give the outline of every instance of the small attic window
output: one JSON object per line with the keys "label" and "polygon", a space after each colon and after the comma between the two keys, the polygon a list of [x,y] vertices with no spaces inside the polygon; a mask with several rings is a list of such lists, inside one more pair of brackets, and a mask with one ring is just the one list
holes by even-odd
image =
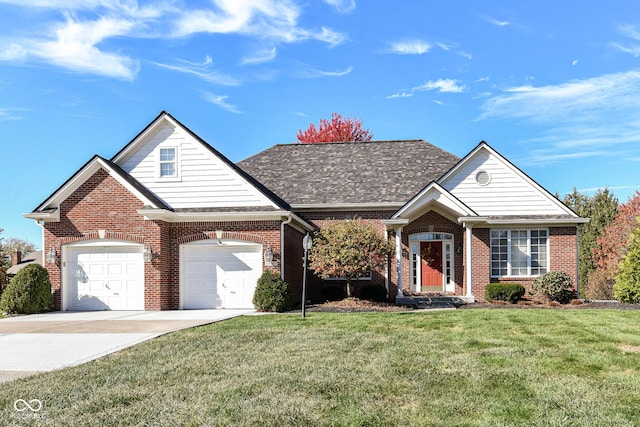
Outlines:
{"label": "small attic window", "polygon": [[173,178],[177,177],[177,151],[175,147],[168,148],[159,148],[159,174],[160,178]]}
{"label": "small attic window", "polygon": [[475,179],[478,185],[485,186],[489,184],[491,180],[491,175],[486,171],[480,171],[476,174]]}

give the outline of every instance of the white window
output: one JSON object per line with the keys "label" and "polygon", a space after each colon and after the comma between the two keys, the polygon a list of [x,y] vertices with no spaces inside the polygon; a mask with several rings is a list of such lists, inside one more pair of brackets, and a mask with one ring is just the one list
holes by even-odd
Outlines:
{"label": "white window", "polygon": [[510,276],[536,276],[548,272],[549,261],[548,256],[548,230],[491,230],[491,277]]}
{"label": "white window", "polygon": [[175,178],[178,176],[177,157],[177,149],[174,147],[168,147],[166,148],[160,148],[158,153],[159,157],[159,166],[158,164],[159,176],[161,178]]}

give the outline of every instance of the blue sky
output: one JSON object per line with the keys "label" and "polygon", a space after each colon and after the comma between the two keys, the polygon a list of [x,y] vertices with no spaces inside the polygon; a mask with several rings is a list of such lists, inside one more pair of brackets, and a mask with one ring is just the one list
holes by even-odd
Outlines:
{"label": "blue sky", "polygon": [[483,139],[550,191],[565,194],[574,188],[591,193],[606,185],[624,202],[640,185],[640,6],[637,1],[583,2],[578,9],[575,2],[452,1],[260,0],[0,0],[0,173],[4,186],[0,223],[3,238],[18,237],[40,245],[40,228],[24,217],[96,153],[109,159],[162,110],[166,110],[233,161],[239,161],[276,143],[294,142],[297,130],[336,112],[361,119],[377,139],[424,139],[462,157]]}

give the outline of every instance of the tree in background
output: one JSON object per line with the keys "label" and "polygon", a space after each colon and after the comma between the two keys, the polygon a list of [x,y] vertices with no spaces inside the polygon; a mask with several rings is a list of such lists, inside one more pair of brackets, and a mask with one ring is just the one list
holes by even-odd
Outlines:
{"label": "tree in background", "polygon": [[640,193],[636,192],[626,203],[620,205],[614,220],[606,227],[597,239],[597,244],[593,250],[593,261],[596,269],[590,274],[587,289],[587,297],[595,299],[609,299],[613,297],[613,285],[619,272],[621,262],[627,254],[627,248],[634,229],[638,227],[637,219],[640,214]]}
{"label": "tree in background", "polygon": [[371,272],[379,271],[386,265],[387,259],[391,254],[394,247],[392,242],[386,240],[381,233],[370,224],[360,218],[347,221],[340,221],[323,228],[315,233],[312,247],[309,254],[309,267],[318,276],[324,279],[335,278],[341,278],[346,279],[346,291],[348,297],[352,296],[351,282]]}
{"label": "tree in background", "polygon": [[32,252],[36,250],[36,248],[34,244],[28,241],[16,238],[9,238],[4,241],[0,241],[1,250],[3,254],[7,254],[3,258],[3,266],[10,267],[11,265],[12,254],[17,251],[19,251],[24,255]]}
{"label": "tree in background", "polygon": [[621,302],[635,304],[640,303],[640,227],[636,226],[631,235],[625,256],[620,264],[619,271],[615,279],[615,283],[613,287],[614,293],[614,297]]}
{"label": "tree in background", "polygon": [[372,140],[373,136],[369,129],[363,129],[361,120],[349,117],[343,118],[342,114],[332,113],[331,121],[322,118],[317,129],[312,122],[306,130],[298,130],[297,134],[297,138],[300,143],[307,144],[330,142],[367,142]]}
{"label": "tree in background", "polygon": [[618,203],[618,199],[610,192],[608,188],[598,190],[594,196],[592,197],[580,193],[574,188],[572,193],[565,195],[563,202],[581,217],[590,218],[590,222],[584,225],[579,231],[578,237],[579,243],[579,281],[580,297],[586,297],[587,293],[589,277],[595,269],[595,265],[593,261],[593,249],[599,246],[597,239],[608,225],[613,221],[617,213]]}

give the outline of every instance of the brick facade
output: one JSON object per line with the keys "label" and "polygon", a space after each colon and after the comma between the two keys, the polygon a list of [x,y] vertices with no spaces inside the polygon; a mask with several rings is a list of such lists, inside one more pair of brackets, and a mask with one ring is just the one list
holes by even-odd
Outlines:
{"label": "brick facade", "polygon": [[[167,223],[162,221],[146,220],[137,212],[144,204],[104,170],[100,169],[65,200],[60,204],[60,222],[46,222],[44,229],[45,253],[53,246],[59,257],[55,264],[44,263],[50,275],[56,310],[62,308],[62,253],[66,245],[98,240],[127,242],[150,246],[153,253],[152,261],[144,264],[144,306],[146,310],[157,310],[178,309],[180,304],[180,273],[179,250],[180,244],[214,238],[216,230],[223,230],[222,239],[260,243],[264,249],[271,247],[275,264],[279,266],[282,261],[280,255],[280,221],[244,221]],[[264,267],[279,271],[280,267]]]}
{"label": "brick facade", "polygon": [[[273,253],[273,267],[262,264],[264,268],[279,272],[284,261],[284,280],[291,285],[296,301],[301,300],[303,264],[302,232],[288,224],[284,226],[285,260],[281,253],[281,220],[255,221],[180,222],[174,223],[145,219],[137,212],[144,204],[104,170],[100,169],[60,204],[60,222],[46,222],[44,229],[45,245],[44,254],[53,246],[59,255],[56,264],[45,264],[50,276],[56,309],[62,308],[62,253],[66,245],[103,239],[107,241],[121,241],[151,246],[153,254],[152,261],[144,264],[144,306],[146,310],[178,309],[180,305],[180,244],[216,238],[216,230],[223,230],[222,239],[257,243],[262,245],[263,251],[270,246]],[[455,295],[466,295],[465,260],[465,231],[462,225],[448,219],[433,210],[404,226],[402,233],[402,262],[403,290],[409,290],[411,285],[411,272],[409,235],[428,232],[453,234],[453,280],[455,284]],[[533,278],[490,278],[490,228],[473,228],[472,238],[473,256],[473,294],[477,300],[483,301],[485,285],[492,282],[514,282],[523,284],[529,290]],[[575,227],[549,227],[550,271],[563,271],[576,280],[576,238]],[[319,229],[335,222],[357,217],[367,221],[383,234],[394,240],[394,231],[388,233],[382,221],[391,217],[394,211],[335,211],[331,212],[307,212],[299,214]],[[387,271],[373,274],[371,280],[355,282],[355,290],[366,284],[388,286],[390,300],[394,299],[397,292],[397,280],[395,256],[391,256]],[[309,271],[307,278],[307,297],[312,300],[324,299],[323,291],[327,286],[344,287],[344,281],[322,280]]]}

